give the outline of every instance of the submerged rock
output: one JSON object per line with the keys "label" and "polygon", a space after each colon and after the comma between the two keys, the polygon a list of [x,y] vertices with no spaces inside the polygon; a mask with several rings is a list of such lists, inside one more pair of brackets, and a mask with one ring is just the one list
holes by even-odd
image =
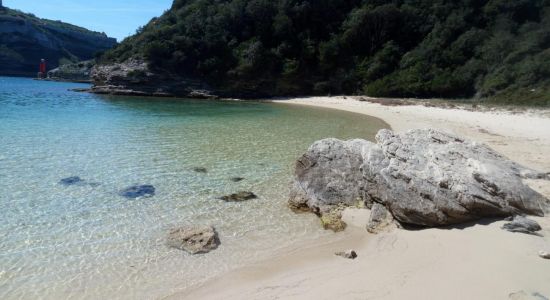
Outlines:
{"label": "submerged rock", "polygon": [[240,191],[240,192],[233,194],[225,196],[220,197],[221,200],[223,200],[227,202],[240,202],[250,200],[258,198],[257,197],[254,193],[246,191]]}
{"label": "submerged rock", "polygon": [[550,252],[544,251],[539,251],[539,256],[544,259],[550,259]]}
{"label": "submerged rock", "polygon": [[59,184],[63,185],[68,186],[74,185],[81,184],[85,181],[84,180],[77,176],[75,176],[66,178],[60,180]]}
{"label": "submerged rock", "polygon": [[238,177],[233,177],[229,179],[234,182],[239,182],[244,180],[246,178]]}
{"label": "submerged rock", "polygon": [[73,176],[75,177],[70,177],[62,179],[59,182],[60,185],[69,186],[77,185],[78,186],[88,186],[93,188],[97,187],[101,185],[101,183],[95,182],[89,182],[77,176]]}
{"label": "submerged rock", "polygon": [[333,138],[315,142],[296,163],[295,176],[290,195],[289,206],[295,210],[308,210],[322,216],[339,205],[352,206],[361,201],[371,208],[376,202],[386,208],[393,218],[404,224],[424,226],[439,226],[462,223],[488,217],[504,217],[522,214],[541,216],[548,210],[549,201],[522,182],[525,174],[538,173],[509,160],[483,144],[467,141],[459,137],[430,129],[424,129],[397,134],[389,130],[381,130],[376,137],[377,144],[364,140],[339,141]]}
{"label": "submerged rock", "polygon": [[213,227],[209,226],[190,226],[186,227],[172,229],[169,234],[167,240],[167,245],[170,247],[185,251],[191,254],[207,253],[217,248],[220,243],[217,233]]}
{"label": "submerged rock", "polygon": [[336,252],[335,254],[336,256],[340,256],[344,258],[350,259],[354,259],[357,258],[357,253],[353,250],[349,250],[341,252]]}
{"label": "submerged rock", "polygon": [[120,192],[120,195],[127,198],[132,199],[138,198],[141,197],[151,197],[155,195],[155,187],[151,185],[135,185],[137,186],[132,186],[125,189]]}
{"label": "submerged rock", "polygon": [[508,231],[513,232],[529,234],[534,234],[542,229],[540,225],[537,222],[518,215],[519,216],[512,217],[514,218],[510,222],[503,225],[502,228]]}
{"label": "submerged rock", "polygon": [[202,167],[197,167],[193,168],[193,171],[199,173],[206,173],[209,171],[206,168]]}

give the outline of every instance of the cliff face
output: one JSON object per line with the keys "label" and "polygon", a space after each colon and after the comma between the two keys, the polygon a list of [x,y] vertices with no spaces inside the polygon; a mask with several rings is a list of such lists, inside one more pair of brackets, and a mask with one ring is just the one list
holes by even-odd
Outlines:
{"label": "cliff face", "polygon": [[34,76],[38,71],[38,64],[42,58],[47,60],[49,70],[59,67],[60,61],[72,62],[92,59],[95,53],[112,48],[117,44],[116,39],[107,37],[104,33],[95,32],[79,27],[58,21],[40,19],[30,14],[26,14],[6,8],[0,8],[0,75],[17,75]]}

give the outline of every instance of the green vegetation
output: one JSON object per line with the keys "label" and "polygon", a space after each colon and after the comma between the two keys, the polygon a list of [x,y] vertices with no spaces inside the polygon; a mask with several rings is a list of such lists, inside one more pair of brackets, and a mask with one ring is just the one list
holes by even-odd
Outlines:
{"label": "green vegetation", "polygon": [[266,95],[326,94],[365,94],[383,97],[410,97],[485,98],[492,102],[537,105],[550,105],[550,0],[463,0],[459,1],[429,0],[215,0],[176,0],[171,9],[142,28],[133,36],[102,56],[103,63],[126,60],[131,57],[143,58],[159,71],[202,79],[219,89],[231,92],[254,90]]}

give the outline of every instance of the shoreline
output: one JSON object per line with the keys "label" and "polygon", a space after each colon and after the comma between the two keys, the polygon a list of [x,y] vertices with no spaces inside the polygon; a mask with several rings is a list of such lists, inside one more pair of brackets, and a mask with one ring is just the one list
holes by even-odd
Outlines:
{"label": "shoreline", "polygon": [[[544,159],[544,154],[549,151],[535,151],[538,149],[515,149],[519,143],[534,143],[541,149],[550,150],[550,110],[543,109],[538,111],[512,112],[504,110],[478,111],[472,111],[459,108],[452,108],[430,107],[418,105],[386,106],[366,101],[359,101],[352,97],[312,97],[308,98],[296,98],[285,100],[273,100],[269,102],[285,104],[313,106],[340,110],[362,114],[378,118],[389,124],[393,130],[399,132],[411,129],[418,129],[432,127],[459,135],[475,141],[484,143],[513,160],[532,168],[550,171],[550,158]],[[535,156],[526,155],[526,151]]]}
{"label": "shoreline", "polygon": [[[550,217],[532,218],[541,224],[543,237],[509,233],[500,229],[504,222],[475,223],[446,228],[433,228],[415,231],[398,230],[372,235],[362,228],[366,216],[357,216],[345,233],[311,244],[297,244],[270,259],[237,269],[210,280],[201,285],[170,296],[165,299],[331,299],[337,297],[345,299],[466,299],[524,299],[537,293],[550,298],[550,263],[537,256],[539,250],[550,250]],[[444,108],[415,105],[385,106],[351,97],[312,97],[267,101],[280,104],[313,106],[347,111],[376,117],[387,123],[396,131],[430,127],[453,133],[488,145],[505,156],[526,166],[542,171],[550,172],[550,119],[547,111],[512,112],[499,110],[473,111],[456,108]],[[550,199],[550,181],[528,179],[527,184]],[[360,257],[353,261],[335,257],[334,252],[354,248]]]}

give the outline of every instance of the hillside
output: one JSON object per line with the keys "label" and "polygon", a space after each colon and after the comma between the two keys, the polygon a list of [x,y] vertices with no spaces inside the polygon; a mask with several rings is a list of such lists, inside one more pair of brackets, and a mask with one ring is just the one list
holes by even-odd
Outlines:
{"label": "hillside", "polygon": [[48,63],[48,69],[56,68],[60,64],[91,59],[97,53],[111,48],[116,45],[116,39],[107,37],[104,33],[95,32],[79,27],[58,21],[54,21],[38,18],[33,15],[6,8],[0,8],[0,75],[11,75],[36,76],[40,59],[45,58]]}
{"label": "hillside", "polygon": [[[190,79],[218,95],[245,97],[286,96],[293,95],[362,94],[383,97],[413,97],[478,98],[503,103],[550,105],[550,0],[464,0],[460,1],[396,0],[392,1],[370,0],[176,0],[171,9],[145,26],[134,36],[126,39],[119,46],[102,57],[103,71],[96,79],[96,85],[140,83],[130,89],[144,89],[148,81],[158,83],[160,76],[166,89],[161,91],[178,95],[182,92],[170,90],[170,86],[179,86],[176,81]],[[130,80],[113,82],[106,72],[114,63],[145,61],[149,67],[131,73]]]}

